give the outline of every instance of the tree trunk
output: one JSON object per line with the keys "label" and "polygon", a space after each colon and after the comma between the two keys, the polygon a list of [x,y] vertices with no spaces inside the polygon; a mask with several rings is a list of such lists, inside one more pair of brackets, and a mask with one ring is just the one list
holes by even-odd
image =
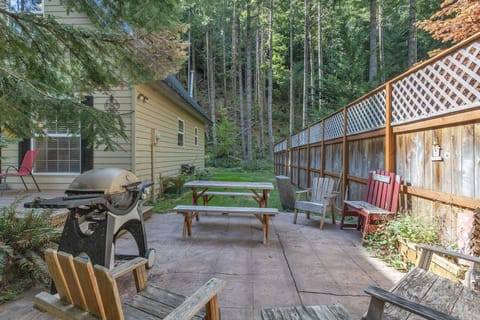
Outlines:
{"label": "tree trunk", "polygon": [[246,32],[246,38],[245,36],[246,44],[246,82],[245,86],[246,94],[246,112],[247,146],[247,160],[252,162],[253,158],[252,137],[252,72],[251,49],[251,11],[250,3],[247,3]]}
{"label": "tree trunk", "polygon": [[217,145],[216,128],[216,117],[215,94],[215,83],[214,76],[213,57],[211,45],[211,27],[210,24],[207,28],[206,37],[207,61],[207,69],[208,91],[210,111],[210,115],[212,123],[212,140],[213,148],[215,149]]}
{"label": "tree trunk", "polygon": [[[243,77],[242,62],[241,58],[238,62],[239,92],[239,103],[240,123],[241,143],[242,157],[243,161],[247,159],[246,147],[245,126],[244,103]],[[241,29],[240,22],[237,23],[238,29],[237,33],[238,37],[238,45],[239,43],[238,49],[241,57],[241,48],[240,44],[241,38]]]}
{"label": "tree trunk", "polygon": [[323,59],[322,36],[322,0],[317,0],[317,40],[318,62],[318,91],[319,89],[318,100],[319,112],[322,112],[322,89],[323,67]]}
{"label": "tree trunk", "polygon": [[408,46],[408,66],[410,67],[417,62],[417,39],[416,32],[417,34],[417,29],[415,25],[416,21],[416,0],[410,0],[409,11],[409,23]]}
{"label": "tree trunk", "polygon": [[381,78],[381,82],[384,83],[385,81],[385,56],[384,51],[383,30],[383,0],[378,0],[378,28],[379,54],[380,72]]}
{"label": "tree trunk", "polygon": [[273,125],[272,112],[272,105],[273,99],[272,95],[273,89],[273,19],[274,1],[270,0],[269,25],[269,56],[268,79],[268,93],[267,104],[268,122],[269,144],[269,152],[270,160],[273,161],[274,154],[273,150],[274,144]]}
{"label": "tree trunk", "polygon": [[258,107],[259,119],[259,126],[260,132],[258,140],[259,145],[261,154],[263,158],[264,147],[265,145],[264,139],[265,135],[264,116],[264,106],[265,102],[264,95],[264,77],[263,72],[261,68],[264,62],[264,34],[260,25],[260,11],[261,5],[260,0],[257,1],[258,8],[257,15],[256,45],[256,91]]}
{"label": "tree trunk", "polygon": [[[236,34],[238,23],[236,13],[236,0],[233,0],[232,19],[232,44],[231,53],[232,57],[231,68],[231,77],[232,81],[231,88],[231,101],[233,112],[233,117],[234,129],[238,134],[238,113],[240,108],[238,104],[237,93],[237,72],[238,68],[237,63],[237,38]],[[235,135],[233,145],[234,155],[237,148],[237,135]]]}
{"label": "tree trunk", "polygon": [[222,37],[222,66],[223,88],[224,102],[224,106],[225,110],[228,110],[228,102],[227,81],[227,76],[226,55],[226,39],[225,30],[224,26],[226,26],[226,10],[227,2],[228,1],[224,0],[222,16],[222,22],[223,20],[221,33]]}
{"label": "tree trunk", "polygon": [[308,16],[309,0],[304,0],[304,57],[304,61],[303,92],[303,100],[302,123],[302,127],[305,127],[307,125],[308,117],[308,98],[307,94],[308,78],[308,35],[309,25],[308,20]]}
{"label": "tree trunk", "polygon": [[370,44],[369,48],[370,52],[369,65],[369,76],[368,80],[371,81],[375,80],[377,73],[377,33],[376,10],[376,0],[370,0]]}
{"label": "tree trunk", "polygon": [[290,55],[289,59],[290,71],[290,78],[289,99],[289,136],[293,136],[294,126],[294,67],[293,60],[294,48],[293,44],[294,36],[294,6],[293,1],[290,1],[290,11],[289,15],[290,25],[290,42],[289,47]]}

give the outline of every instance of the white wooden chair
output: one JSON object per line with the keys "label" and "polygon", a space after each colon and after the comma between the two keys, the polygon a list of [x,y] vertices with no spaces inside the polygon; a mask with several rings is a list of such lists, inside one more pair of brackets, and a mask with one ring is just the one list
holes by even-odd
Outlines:
{"label": "white wooden chair", "polygon": [[[340,183],[336,184],[334,179],[327,177],[314,177],[312,183],[312,187],[308,189],[297,191],[297,198],[294,207],[294,216],[293,223],[296,224],[299,211],[305,211],[309,220],[310,218],[310,212],[318,213],[322,215],[320,225],[320,229],[323,229],[326,213],[330,210],[332,217],[332,223],[335,224],[335,201],[338,194],[337,189]],[[306,194],[306,200],[300,200],[302,194]]]}

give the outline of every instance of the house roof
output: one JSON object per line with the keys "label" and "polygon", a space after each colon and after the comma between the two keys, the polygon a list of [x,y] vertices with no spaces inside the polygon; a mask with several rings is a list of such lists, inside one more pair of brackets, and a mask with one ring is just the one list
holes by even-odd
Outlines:
{"label": "house roof", "polygon": [[172,74],[163,80],[156,81],[165,84],[175,93],[196,113],[206,120],[206,122],[210,124],[212,122],[211,120],[203,108],[190,96],[183,86]]}

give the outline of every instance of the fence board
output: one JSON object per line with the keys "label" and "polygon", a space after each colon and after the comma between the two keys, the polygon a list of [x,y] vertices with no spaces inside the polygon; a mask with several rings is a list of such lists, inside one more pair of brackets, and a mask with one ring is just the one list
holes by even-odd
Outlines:
{"label": "fence board", "polygon": [[[455,241],[458,211],[466,212],[480,206],[480,32],[441,54],[411,69],[327,117],[291,137],[292,149],[291,175],[293,183],[303,185],[312,179],[307,179],[325,171],[338,174],[343,171],[343,160],[347,161],[343,190],[348,187],[349,199],[359,199],[363,197],[364,182],[369,170],[385,169],[387,157],[389,168],[393,158],[395,171],[403,177],[404,185],[400,199],[400,209],[431,222],[438,221],[443,237],[449,241]],[[310,153],[299,155],[298,146],[305,141],[305,132],[310,132]],[[434,143],[440,144],[442,161],[432,161]],[[393,134],[394,145],[385,146],[385,140]],[[289,157],[278,157],[287,162]],[[385,93],[391,88],[391,96]],[[281,165],[274,168],[287,168]]]}

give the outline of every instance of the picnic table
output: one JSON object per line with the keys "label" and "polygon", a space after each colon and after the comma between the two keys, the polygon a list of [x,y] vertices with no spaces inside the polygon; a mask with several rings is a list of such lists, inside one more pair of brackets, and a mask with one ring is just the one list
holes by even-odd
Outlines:
{"label": "picnic table", "polygon": [[[199,200],[201,197],[204,201],[204,205],[207,205],[209,200],[215,196],[228,196],[232,197],[239,196],[244,196],[251,197],[257,201],[260,207],[267,207],[268,203],[268,193],[275,188],[271,182],[241,182],[221,181],[199,180],[186,182],[183,187],[192,189],[192,205],[198,205]],[[245,192],[231,191],[234,190],[248,190],[251,192]],[[219,189],[223,191],[213,191],[210,189]]]}
{"label": "picnic table", "polygon": [[[198,221],[199,214],[232,214],[244,216],[254,216],[262,223],[263,235],[262,243],[267,244],[269,229],[269,222],[270,218],[278,214],[278,209],[274,208],[267,208],[269,191],[274,189],[273,184],[269,182],[241,182],[219,181],[205,181],[199,180],[185,183],[184,187],[192,189],[192,205],[178,205],[172,210],[184,216],[184,221],[182,239],[185,240],[187,235],[191,236],[192,219],[194,218]],[[230,197],[243,196],[251,197],[257,201],[259,207],[254,207],[242,206],[238,207],[230,206],[208,206],[208,201],[215,196],[228,196]],[[203,198],[203,206],[199,205],[199,198]],[[249,192],[237,191],[239,190],[249,190]]]}

